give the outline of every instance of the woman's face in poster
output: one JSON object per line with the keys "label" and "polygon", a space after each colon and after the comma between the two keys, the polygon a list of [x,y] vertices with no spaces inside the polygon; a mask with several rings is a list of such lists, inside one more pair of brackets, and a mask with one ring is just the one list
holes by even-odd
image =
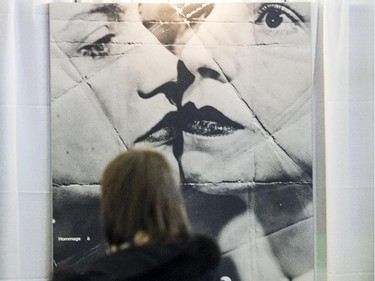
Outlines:
{"label": "woman's face in poster", "polygon": [[[278,182],[311,181],[311,64],[310,45],[309,6],[297,4],[249,4],[245,5],[216,4],[211,13],[199,27],[195,37],[191,39],[181,54],[182,59],[190,70],[196,75],[195,83],[185,92],[182,102],[183,106],[190,103],[198,109],[217,110],[226,117],[221,119],[203,120],[195,121],[194,125],[202,134],[184,132],[184,152],[181,159],[182,166],[185,170],[185,177],[193,181],[226,182],[244,181],[259,184],[266,184]],[[212,129],[200,128],[206,125]]]}
{"label": "woman's face in poster", "polygon": [[55,32],[57,42],[71,42],[59,45],[73,65],[71,83],[60,83],[63,89],[52,89],[56,95],[82,82],[87,84],[99,102],[102,109],[127,147],[143,145],[157,146],[166,153],[180,171],[185,182],[198,183],[220,183],[220,185],[202,185],[201,189],[208,192],[222,192],[255,184],[271,184],[276,182],[311,181],[311,80],[309,6],[296,3],[284,4],[217,4],[202,7],[208,11],[195,20],[194,24],[184,21],[188,16],[172,6],[160,6],[168,18],[175,13],[181,25],[148,25],[151,19],[146,16],[160,15],[154,5],[143,4],[111,5],[83,6],[79,14],[75,8],[70,21],[61,21],[61,32]]}
{"label": "woman's face in poster", "polygon": [[[169,52],[143,25],[139,17],[138,4],[128,4],[124,5],[112,4],[99,5],[75,4],[71,10],[64,9],[59,16],[56,8],[54,11],[53,40],[62,52],[54,57],[61,56],[60,65],[54,69],[61,70],[66,74],[58,73],[52,83],[53,100],[61,95],[68,94],[76,87],[81,87],[80,91],[87,91],[89,95],[93,95],[98,102],[100,108],[119,136],[125,148],[131,147],[139,136],[143,135],[148,131],[169,112],[177,110],[164,95],[159,94],[159,88],[163,88],[167,82],[173,83],[177,78],[177,70],[178,58]],[[154,144],[166,152],[177,167],[177,163],[171,152],[172,147],[164,144],[168,136],[159,138]],[[104,164],[110,159],[104,159]]]}

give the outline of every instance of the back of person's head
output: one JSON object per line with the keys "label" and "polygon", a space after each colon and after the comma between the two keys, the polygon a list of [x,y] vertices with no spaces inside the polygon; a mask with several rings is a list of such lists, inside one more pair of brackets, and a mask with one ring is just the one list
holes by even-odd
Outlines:
{"label": "back of person's head", "polygon": [[176,173],[161,152],[151,149],[138,150],[134,149],[121,154],[112,160],[105,169],[101,179],[102,193],[101,210],[105,236],[109,245],[120,245],[124,243],[137,244],[137,239],[141,238],[150,243],[164,242],[187,239],[190,234],[190,227],[181,193],[178,179]]}

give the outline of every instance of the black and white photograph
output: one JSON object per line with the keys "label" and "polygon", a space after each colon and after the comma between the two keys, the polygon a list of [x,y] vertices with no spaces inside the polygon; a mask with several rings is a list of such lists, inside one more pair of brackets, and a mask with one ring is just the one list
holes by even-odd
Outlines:
{"label": "black and white photograph", "polygon": [[118,154],[132,148],[151,147],[161,151],[173,165],[179,177],[184,199],[193,231],[214,238],[220,247],[222,258],[219,270],[221,281],[314,281],[314,256],[312,116],[312,76],[311,3],[287,2],[273,3],[183,3],[175,4],[129,3],[125,4],[61,3],[50,4],[51,138],[53,197],[53,251],[55,268],[70,266],[81,269],[97,258],[106,254],[107,247],[101,231],[100,210],[100,179],[106,164]]}

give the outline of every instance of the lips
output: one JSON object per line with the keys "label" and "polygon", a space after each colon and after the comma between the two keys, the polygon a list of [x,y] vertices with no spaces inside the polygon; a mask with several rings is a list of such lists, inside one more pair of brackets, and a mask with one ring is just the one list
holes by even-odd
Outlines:
{"label": "lips", "polygon": [[144,135],[140,137],[136,140],[136,143],[141,142],[146,142],[158,145],[169,143],[175,139],[180,133],[185,132],[193,135],[205,137],[218,137],[232,134],[238,130],[244,129],[244,127],[228,118],[216,109],[210,106],[205,106],[199,109],[197,109],[193,103],[189,102],[177,111],[168,113],[163,119]]}
{"label": "lips", "polygon": [[215,137],[229,135],[236,131],[245,128],[237,122],[235,122],[228,118],[216,109],[210,106],[205,106],[198,110],[193,103],[189,102],[182,109],[181,115],[184,120],[183,125],[182,131],[192,134],[201,136],[210,137]]}
{"label": "lips", "polygon": [[232,134],[232,133],[237,130],[232,126],[230,126],[222,125],[216,122],[203,120],[201,121],[194,120],[193,123],[187,125],[185,132],[190,133],[195,135],[208,136],[208,137],[221,136]]}
{"label": "lips", "polygon": [[170,112],[158,123],[145,134],[139,137],[135,140],[135,143],[145,142],[147,143],[151,143],[155,145],[159,145],[166,144],[172,141],[176,138],[177,133],[176,126],[172,126],[175,122],[176,118],[176,112]]}

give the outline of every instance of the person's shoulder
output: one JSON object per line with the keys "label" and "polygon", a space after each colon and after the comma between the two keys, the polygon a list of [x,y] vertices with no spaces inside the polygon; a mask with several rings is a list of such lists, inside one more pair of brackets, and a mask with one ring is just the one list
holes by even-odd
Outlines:
{"label": "person's shoulder", "polygon": [[219,280],[217,276],[217,269],[219,265],[221,257],[220,249],[215,241],[209,237],[198,235],[183,241],[176,241],[160,245],[151,246],[158,254],[162,258],[158,259],[158,263],[130,279],[132,281],[163,281],[168,280],[189,281],[194,280],[198,281]]}
{"label": "person's shoulder", "polygon": [[201,235],[197,235],[192,237],[188,242],[187,247],[187,254],[194,259],[198,261],[203,262],[207,269],[213,268],[217,267],[220,261],[221,257],[220,249],[216,241],[209,237]]}

